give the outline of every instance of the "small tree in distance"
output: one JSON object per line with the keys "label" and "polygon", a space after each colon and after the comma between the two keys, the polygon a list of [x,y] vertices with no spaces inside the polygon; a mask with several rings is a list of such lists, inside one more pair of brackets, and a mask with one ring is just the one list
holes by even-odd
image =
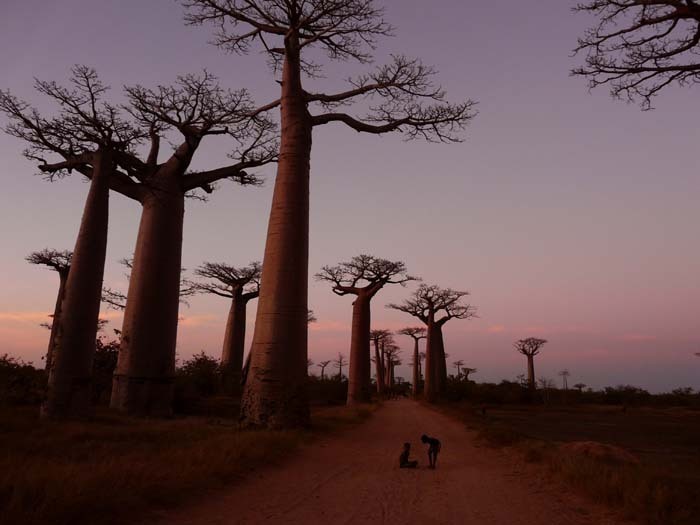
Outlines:
{"label": "small tree in distance", "polygon": [[334,361],[334,365],[338,370],[338,381],[342,381],[343,377],[342,370],[343,372],[343,368],[347,363],[347,361],[345,357],[342,353],[338,353],[338,358]]}
{"label": "small tree in distance", "polygon": [[421,354],[419,350],[419,340],[427,337],[427,331],[425,327],[407,327],[398,331],[397,334],[406,335],[412,338],[414,342],[414,347],[412,363],[413,367],[412,392],[413,397],[417,397],[419,393],[419,385],[421,378]]}
{"label": "small tree in distance", "polygon": [[469,381],[469,377],[472,373],[476,373],[478,370],[477,368],[463,367],[462,368],[462,372],[464,376],[465,381]]}
{"label": "small tree in distance", "polygon": [[404,285],[415,278],[407,274],[405,264],[400,261],[393,261],[363,254],[354,257],[348,262],[343,262],[335,266],[324,266],[316,276],[317,280],[325,281],[331,283],[333,292],[338,296],[354,295],[353,305],[347,404],[370,402],[371,396],[370,334],[371,318],[371,301],[382,288],[389,284],[397,284]]}
{"label": "small tree in distance", "polygon": [[523,339],[516,341],[513,345],[517,351],[527,357],[528,385],[531,390],[535,390],[536,386],[535,382],[534,357],[539,354],[541,348],[548,340],[531,337],[529,338]]}
{"label": "small tree in distance", "polygon": [[457,370],[457,379],[461,381],[462,373],[462,368],[464,365],[464,361],[462,360],[458,360],[453,363],[453,365]]}
{"label": "small tree in distance", "polygon": [[321,368],[321,380],[325,380],[325,368],[332,362],[329,360],[324,360],[326,361],[321,361],[317,366]]}
{"label": "small tree in distance", "polygon": [[72,251],[60,251],[48,249],[33,252],[26,257],[26,261],[31,264],[40,265],[44,265],[57,272],[59,279],[59,286],[51,325],[50,326],[50,334],[45,361],[45,369],[50,372],[52,361],[56,334],[59,324],[58,320],[60,316],[62,303],[65,292],[65,288],[69,273],[72,255]]}

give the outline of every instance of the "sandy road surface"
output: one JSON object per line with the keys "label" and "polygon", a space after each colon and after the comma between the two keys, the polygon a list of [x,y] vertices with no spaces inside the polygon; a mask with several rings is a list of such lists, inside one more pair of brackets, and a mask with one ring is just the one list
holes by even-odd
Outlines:
{"label": "sandy road surface", "polygon": [[[607,512],[584,501],[559,484],[542,479],[535,469],[515,461],[509,454],[477,446],[472,435],[461,423],[412,401],[389,401],[365,423],[342,434],[320,440],[280,466],[262,470],[236,486],[215,493],[194,505],[158,515],[157,523],[177,525],[302,524],[412,524],[599,525],[620,523]],[[442,439],[443,448],[436,471],[426,468],[427,457],[418,437],[424,432]],[[399,469],[397,465],[401,446],[406,440],[413,443],[413,458],[421,462],[416,470]]]}

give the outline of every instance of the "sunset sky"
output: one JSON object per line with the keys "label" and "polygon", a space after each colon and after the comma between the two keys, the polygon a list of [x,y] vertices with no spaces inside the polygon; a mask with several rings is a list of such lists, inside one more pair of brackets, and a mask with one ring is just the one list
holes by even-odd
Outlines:
{"label": "sunset sky", "polygon": [[[451,100],[477,99],[479,113],[461,144],[441,145],[402,141],[401,136],[365,136],[336,125],[316,128],[312,155],[310,274],[362,252],[405,261],[410,272],[430,283],[470,291],[479,319],[449,322],[444,329],[449,366],[458,358],[477,370],[476,381],[498,381],[525,372],[525,358],[511,349],[513,340],[534,335],[550,340],[535,363],[537,376],[553,378],[564,368],[571,370],[570,384],[581,382],[594,387],[627,383],[658,391],[683,386],[700,387],[700,334],[697,327],[700,308],[700,167],[696,150],[700,131],[696,116],[698,90],[670,88],[657,98],[653,112],[612,99],[603,88],[590,93],[584,79],[569,77],[569,70],[581,61],[570,53],[590,20],[570,11],[573,1],[385,0],[386,17],[396,28],[396,37],[381,40],[376,57],[380,64],[391,54],[414,55],[435,66]],[[170,83],[180,74],[210,70],[227,88],[247,88],[261,105],[278,97],[278,86],[257,49],[244,57],[229,55],[208,44],[212,28],[184,27],[181,6],[173,0],[61,0],[3,0],[0,21],[0,87],[50,110],[32,87],[34,77],[64,81],[72,64],[93,65],[112,90],[111,100],[122,102],[121,85]],[[22,157],[23,143],[0,133],[1,172],[0,211],[0,351],[40,364],[49,333],[39,325],[53,308],[58,281],[55,273],[25,263],[26,254],[45,247],[72,250],[88,186],[77,175],[51,184],[36,176],[36,166]],[[275,169],[260,169],[266,180],[264,188],[244,188],[223,182],[207,203],[188,201],[185,222],[183,266],[189,270],[206,261],[244,265],[262,257]],[[349,351],[351,297],[336,297],[327,284],[311,280],[309,303],[319,320],[310,327],[309,354],[317,362]],[[182,359],[202,350],[218,358],[228,303],[218,297],[195,297],[182,307],[177,356]],[[141,210],[137,203],[112,193],[106,286],[126,290],[126,278],[118,260],[132,254]],[[416,324],[414,319],[383,306],[406,298],[414,287],[394,287],[383,290],[374,300],[373,327],[393,329]],[[306,90],[330,92],[344,88],[344,79],[369,67],[331,62],[324,78],[306,82]],[[218,138],[201,150],[192,168],[212,169],[226,163],[227,142]],[[120,314],[107,310],[108,331],[121,326]],[[408,364],[411,338],[397,336]],[[250,337],[256,302],[249,311]],[[410,377],[405,365],[397,375]]]}

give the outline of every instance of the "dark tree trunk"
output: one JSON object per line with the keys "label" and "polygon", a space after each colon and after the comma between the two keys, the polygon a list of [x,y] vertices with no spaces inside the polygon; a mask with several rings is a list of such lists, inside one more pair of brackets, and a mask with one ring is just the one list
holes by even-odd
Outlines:
{"label": "dark tree trunk", "polygon": [[281,144],[262,269],[261,286],[253,341],[250,374],[245,384],[241,407],[241,419],[244,424],[274,428],[289,428],[309,425],[310,417],[306,389],[307,373],[308,265],[309,225],[309,179],[312,138],[312,125],[302,86],[298,35],[291,34],[285,40],[285,53],[282,81],[281,112]]}
{"label": "dark tree trunk", "polygon": [[353,306],[352,329],[349,368],[347,404],[366,403],[371,400],[371,381],[370,336],[371,317],[370,300],[368,296],[361,294],[354,301]]}
{"label": "dark tree trunk", "polygon": [[91,414],[91,389],[92,365],[95,349],[107,243],[109,202],[109,178],[112,167],[111,154],[101,151],[96,154],[91,182],[73,254],[60,314],[53,324],[58,326],[55,336],[51,367],[49,375],[47,399],[42,408],[42,414],[46,417],[83,417]]}
{"label": "dark tree trunk", "polygon": [[414,338],[413,370],[412,393],[413,397],[417,397],[419,393],[420,371],[419,338]]}
{"label": "dark tree trunk", "polygon": [[68,271],[59,271],[59,288],[52,320],[50,335],[45,362],[45,368],[47,372],[50,372],[52,367],[54,351],[56,339],[56,334],[58,330],[62,304],[65,294],[65,289],[68,276]]}
{"label": "dark tree trunk", "polygon": [[447,370],[443,336],[442,329],[442,324],[435,323],[434,336],[434,357],[436,360],[435,370],[436,374],[436,393],[441,396],[446,393],[447,383]]}
{"label": "dark tree trunk", "polygon": [[528,371],[528,385],[531,390],[535,390],[536,385],[535,384],[534,358],[534,355],[527,355]]}
{"label": "dark tree trunk", "polygon": [[246,330],[246,316],[247,302],[242,295],[242,291],[238,291],[232,299],[227,321],[221,360],[223,387],[226,393],[237,396],[241,394],[241,385],[244,350]]}
{"label": "dark tree trunk", "polygon": [[379,346],[379,341],[375,339],[374,343],[375,351],[375,367],[376,373],[377,393],[381,396],[384,392],[384,369],[381,357],[381,354]]}
{"label": "dark tree trunk", "polygon": [[184,193],[181,188],[180,171],[163,168],[163,172],[153,177],[151,190],[143,199],[143,208],[136,246],[124,317],[119,357],[114,377],[111,402],[112,407],[136,415],[171,416],[180,289],[182,240],[184,213]]}

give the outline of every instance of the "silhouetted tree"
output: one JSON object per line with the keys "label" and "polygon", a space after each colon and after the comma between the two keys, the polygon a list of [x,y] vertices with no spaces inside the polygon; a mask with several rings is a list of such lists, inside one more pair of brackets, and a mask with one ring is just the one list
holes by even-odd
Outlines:
{"label": "silhouetted tree", "polygon": [[33,252],[26,257],[26,261],[32,264],[40,265],[44,265],[57,272],[59,279],[59,286],[54,310],[50,327],[50,334],[45,361],[45,370],[50,371],[52,363],[56,333],[59,325],[58,320],[60,316],[62,302],[71,262],[72,252],[68,251],[60,251],[48,249]]}
{"label": "silhouetted tree", "polygon": [[325,360],[327,361],[322,361],[316,366],[319,366],[321,369],[321,380],[324,380],[325,378],[325,368],[332,362],[329,360]]}
{"label": "silhouetted tree", "polygon": [[539,354],[541,348],[547,341],[547,340],[531,337],[529,338],[523,339],[516,341],[513,345],[517,351],[527,357],[528,375],[527,373],[528,385],[531,390],[535,389],[534,357]]}
{"label": "silhouetted tree", "polygon": [[426,363],[424,393],[426,400],[432,402],[445,391],[447,375],[446,358],[442,330],[443,326],[451,319],[470,319],[476,316],[476,309],[469,304],[464,304],[462,299],[470,293],[436,286],[421,284],[411,298],[400,304],[392,304],[386,305],[390,308],[405,312],[417,318],[427,325]]}
{"label": "silhouetted tree", "polygon": [[[266,107],[281,107],[282,142],[269,223],[253,346],[252,381],[247,382],[241,416],[247,423],[273,427],[306,425],[310,417],[304,391],[306,372],[303,367],[307,349],[306,316],[308,288],[309,171],[313,128],[331,123],[342,123],[358,132],[378,134],[401,131],[407,139],[422,137],[430,140],[448,142],[459,140],[459,134],[473,116],[473,101],[456,104],[446,103],[444,91],[432,83],[434,71],[417,60],[395,56],[390,64],[350,81],[349,90],[335,94],[317,93],[302,84],[304,74],[313,78],[321,75],[321,66],[313,61],[324,53],[332,60],[370,62],[376,38],[390,34],[390,28],[373,0],[289,0],[284,2],[261,0],[182,0],[188,10],[187,21],[193,24],[211,23],[218,27],[215,43],[228,51],[245,53],[258,41],[276,71],[281,70],[281,97]],[[360,106],[370,111],[364,118],[338,110],[354,102],[369,100]]]}
{"label": "silhouetted tree", "polygon": [[317,322],[317,318],[313,310],[309,309],[307,312],[307,324]]}
{"label": "silhouetted tree", "polygon": [[570,376],[570,372],[566,369],[561,371],[557,374],[562,378],[562,386],[565,393],[568,389],[568,377]]}
{"label": "silhouetted tree", "polygon": [[382,347],[386,369],[385,371],[386,385],[390,390],[394,388],[395,384],[395,367],[400,365],[401,361],[399,357],[400,349],[394,342],[385,340]]}
{"label": "silhouetted tree", "polygon": [[345,357],[342,353],[338,353],[338,358],[334,361],[334,365],[338,370],[338,376],[337,376],[339,381],[342,381],[343,377],[342,372],[343,368],[347,363],[347,361]]}
{"label": "silhouetted tree", "polygon": [[586,388],[587,385],[582,383],[578,383],[574,385],[573,386],[580,392],[582,392],[584,388]]}
{"label": "silhouetted tree", "polygon": [[460,360],[453,362],[453,366],[458,369],[457,370],[457,379],[461,381],[462,373],[462,368],[464,364],[464,361]]}
{"label": "silhouetted tree", "polygon": [[421,378],[421,359],[419,349],[419,340],[427,337],[427,330],[423,327],[407,327],[396,332],[399,334],[408,336],[412,338],[414,342],[413,360],[412,361],[413,368],[412,389],[412,393],[414,397],[417,397],[419,393],[419,386]]}
{"label": "silhouetted tree", "polygon": [[230,300],[230,306],[226,326],[221,358],[221,368],[225,391],[232,394],[240,394],[246,329],[246,312],[248,302],[258,297],[259,291],[261,267],[259,262],[254,262],[245,267],[238,268],[222,263],[214,263],[206,262],[194,271],[195,275],[206,280],[192,283],[194,290],[203,293],[213,294]]}
{"label": "silhouetted tree", "polygon": [[[257,115],[246,90],[224,90],[213,75],[205,72],[200,75],[179,76],[173,86],[158,86],[155,90],[139,86],[126,88],[132,115],[142,127],[150,131],[150,148],[146,160],[133,155],[122,155],[117,161],[133,186],[142,207],[142,211],[124,317],[119,361],[115,375],[111,406],[135,414],[170,415],[173,389],[181,270],[182,239],[185,199],[199,189],[210,192],[217,181],[228,179],[244,185],[257,185],[261,180],[245,171],[274,161],[277,153],[274,125]],[[201,144],[211,136],[227,136],[236,146],[230,154],[231,164],[207,171],[190,171],[190,165]],[[159,162],[162,138],[166,138],[172,133],[173,149],[163,162]]]}
{"label": "silhouetted tree", "polygon": [[375,363],[377,394],[383,395],[386,387],[386,383],[383,345],[385,344],[386,340],[392,338],[392,333],[387,330],[376,329],[370,331],[370,339],[374,344],[375,354],[373,360]]}
{"label": "silhouetted tree", "polygon": [[573,70],[573,74],[588,77],[591,88],[608,85],[614,97],[640,101],[645,109],[651,108],[651,99],[668,85],[677,84],[682,86],[696,84],[700,79],[700,62],[696,59],[700,48],[700,5],[694,0],[589,0],[579,3],[574,9],[597,17],[597,24],[588,30],[578,42],[576,53],[585,53],[585,65]]}
{"label": "silhouetted tree", "polygon": [[52,360],[49,376],[47,397],[41,412],[47,417],[86,416],[91,412],[91,378],[107,241],[109,189],[121,185],[120,178],[113,174],[117,158],[128,153],[144,138],[143,132],[123,119],[119,109],[102,100],[108,88],[99,81],[94,70],[84,66],[74,66],[68,88],[48,81],[35,80],[35,89],[56,103],[59,108],[54,118],[43,117],[35,108],[6,91],[0,91],[0,110],[10,119],[5,132],[29,144],[24,153],[28,159],[39,162],[39,168],[51,182],[76,170],[91,180],[65,286],[60,318],[55,321],[56,327]]}
{"label": "silhouetted tree", "polygon": [[320,272],[316,274],[315,279],[331,283],[333,292],[340,296],[351,295],[355,297],[353,305],[347,404],[370,402],[371,392],[370,338],[371,314],[371,300],[387,284],[403,284],[416,278],[407,275],[404,262],[398,261],[391,261],[373,256],[363,254],[352,258],[349,262],[343,262],[335,266],[324,266]]}

